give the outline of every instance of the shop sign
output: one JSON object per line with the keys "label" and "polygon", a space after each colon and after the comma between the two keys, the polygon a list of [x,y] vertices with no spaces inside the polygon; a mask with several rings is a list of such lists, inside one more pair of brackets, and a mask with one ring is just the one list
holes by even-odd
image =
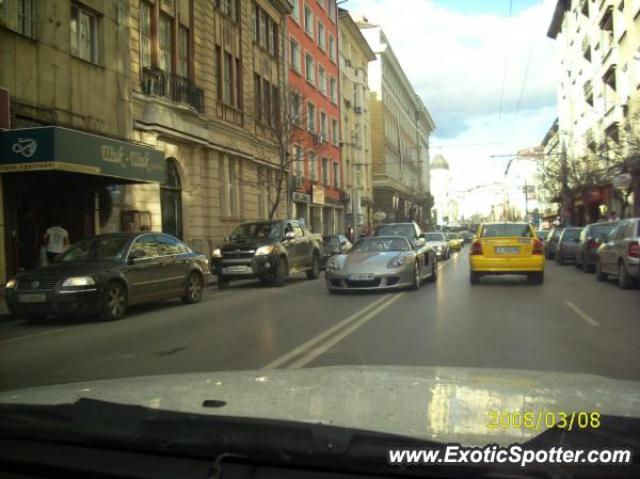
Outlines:
{"label": "shop sign", "polygon": [[310,195],[303,193],[297,192],[293,192],[292,194],[292,198],[294,202],[302,203],[306,203],[306,204],[310,203],[311,199]]}
{"label": "shop sign", "polygon": [[323,187],[318,185],[313,185],[312,188],[312,202],[315,204],[324,204],[325,202],[325,192]]}
{"label": "shop sign", "polygon": [[131,181],[154,182],[163,182],[165,178],[165,161],[163,152],[144,146],[66,128],[56,127],[39,127],[33,128],[6,130],[0,132],[0,172],[46,170],[60,170],[106,176],[124,179]]}
{"label": "shop sign", "polygon": [[374,220],[380,222],[385,220],[386,218],[386,213],[383,211],[376,211],[372,216]]}

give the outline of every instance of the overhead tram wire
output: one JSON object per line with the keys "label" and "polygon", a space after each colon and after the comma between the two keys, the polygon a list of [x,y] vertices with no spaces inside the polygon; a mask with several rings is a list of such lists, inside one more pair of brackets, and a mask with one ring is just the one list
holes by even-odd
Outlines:
{"label": "overhead tram wire", "polygon": [[[498,121],[498,140],[500,140],[501,134],[501,125],[503,109],[504,95],[505,86],[506,80],[506,74],[507,68],[509,61],[509,50],[510,30],[511,29],[507,28],[505,43],[505,52],[503,66],[501,85],[500,96],[499,108]],[[513,11],[513,0],[509,0],[509,14],[508,18],[511,19]]]}

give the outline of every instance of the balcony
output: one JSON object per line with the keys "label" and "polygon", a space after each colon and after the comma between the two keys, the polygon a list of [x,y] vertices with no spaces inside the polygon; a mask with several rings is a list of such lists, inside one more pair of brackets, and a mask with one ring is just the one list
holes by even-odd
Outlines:
{"label": "balcony", "polygon": [[146,95],[155,96],[167,99],[171,101],[186,104],[190,106],[200,113],[204,112],[204,93],[202,89],[196,87],[194,82],[188,78],[168,73],[156,67],[144,67],[142,77],[142,92]]}

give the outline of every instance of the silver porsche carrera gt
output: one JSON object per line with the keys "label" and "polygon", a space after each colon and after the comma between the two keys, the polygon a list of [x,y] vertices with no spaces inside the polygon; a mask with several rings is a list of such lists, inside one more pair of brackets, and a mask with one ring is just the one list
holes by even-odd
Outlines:
{"label": "silver porsche carrera gt", "polygon": [[331,292],[354,290],[368,290],[404,288],[418,289],[424,279],[435,282],[437,275],[437,260],[433,249],[427,244],[423,238],[418,239],[414,245],[405,236],[377,236],[364,238],[356,242],[348,253],[332,256],[327,262],[325,276],[327,288]]}

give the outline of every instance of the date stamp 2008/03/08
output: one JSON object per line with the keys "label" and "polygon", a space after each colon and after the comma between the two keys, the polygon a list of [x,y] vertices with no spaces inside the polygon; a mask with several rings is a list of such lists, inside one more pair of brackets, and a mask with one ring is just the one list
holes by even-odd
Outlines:
{"label": "date stamp 2008/03/08", "polygon": [[535,411],[531,410],[527,411],[500,411],[494,410],[487,413],[489,420],[486,426],[490,429],[504,429],[511,428],[526,429],[538,431],[555,427],[570,431],[575,428],[578,429],[596,429],[600,427],[601,423],[601,416],[599,411],[557,411],[543,410]]}

